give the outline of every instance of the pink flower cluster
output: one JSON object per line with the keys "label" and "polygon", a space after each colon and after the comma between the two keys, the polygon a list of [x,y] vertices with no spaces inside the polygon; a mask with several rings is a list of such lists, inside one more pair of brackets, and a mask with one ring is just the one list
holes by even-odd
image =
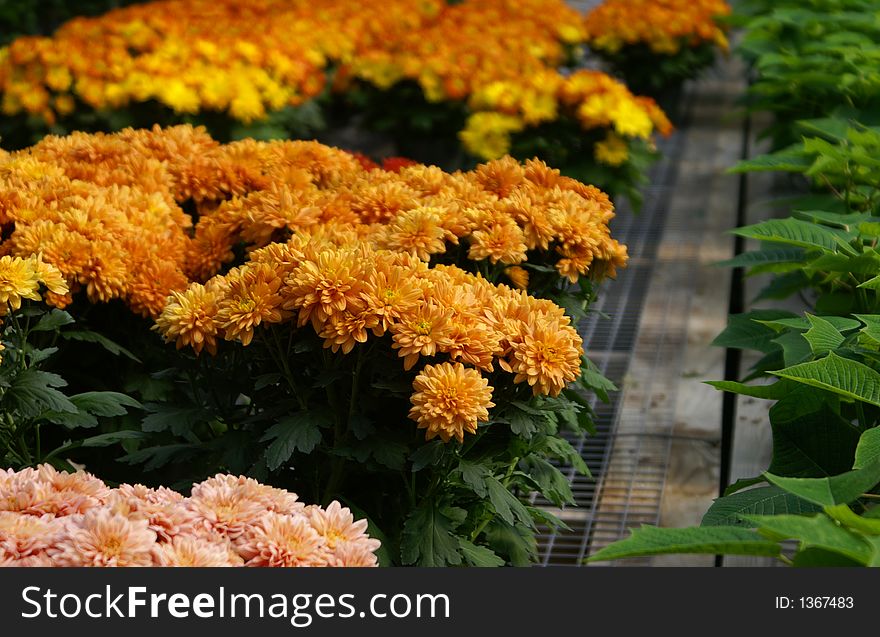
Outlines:
{"label": "pink flower cluster", "polygon": [[34,469],[0,471],[0,566],[256,566],[279,567],[310,566],[377,566],[375,552],[381,544],[366,534],[367,521],[355,521],[351,511],[334,501],[326,508],[300,503],[294,493],[261,484],[253,479],[219,474],[193,487],[190,498],[165,488],[153,489],[138,485],[123,485],[113,490],[97,478],[85,472],[63,473],[46,464]]}

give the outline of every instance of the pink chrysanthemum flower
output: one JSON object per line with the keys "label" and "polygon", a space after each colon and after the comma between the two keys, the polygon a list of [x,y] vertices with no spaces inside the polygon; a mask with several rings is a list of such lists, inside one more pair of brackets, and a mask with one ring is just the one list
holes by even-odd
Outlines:
{"label": "pink chrysanthemum flower", "polygon": [[39,517],[8,512],[0,512],[0,560],[7,560],[13,562],[21,562],[29,559],[50,562],[46,552],[54,543],[59,535],[63,530],[53,517],[49,516]]}
{"label": "pink chrysanthemum flower", "polygon": [[[330,560],[327,566],[344,567],[374,567],[378,566],[377,558],[374,552],[376,550],[365,543],[353,542],[343,542],[338,545],[334,551]],[[374,540],[378,545],[378,541]]]}
{"label": "pink chrysanthemum flower", "polygon": [[135,566],[148,566],[152,564],[152,549],[156,541],[156,534],[148,528],[147,520],[132,520],[106,509],[99,509],[86,512],[78,524],[74,525],[49,553],[58,566],[94,566],[98,567]]}
{"label": "pink chrysanthemum flower", "polygon": [[250,526],[257,522],[266,512],[265,505],[250,498],[244,489],[226,484],[202,485],[193,490],[193,496],[186,501],[186,506],[192,514],[194,525],[210,531],[214,531],[227,535],[233,542]]}
{"label": "pink chrysanthemum flower", "polygon": [[[368,522],[364,519],[355,521],[354,517],[349,509],[341,506],[339,502],[335,500],[325,509],[315,506],[306,508],[311,526],[323,537],[329,549],[333,550],[340,543],[365,541],[370,539],[366,533]],[[371,550],[377,549],[380,543],[376,540],[369,540],[376,544]]]}
{"label": "pink chrysanthemum flower", "polygon": [[143,493],[148,499],[141,499],[133,495],[125,496],[126,491],[119,490],[113,493],[108,500],[107,508],[118,514],[133,520],[146,520],[149,529],[156,533],[158,542],[168,542],[177,535],[191,533],[195,525],[195,520],[192,512],[177,502],[170,501],[161,496],[154,493]]}
{"label": "pink chrysanthemum flower", "polygon": [[298,501],[298,497],[295,493],[262,484],[254,479],[243,476],[237,476],[219,474],[193,487],[192,493],[194,497],[208,489],[214,487],[223,486],[235,489],[243,497],[261,505],[264,510],[284,514],[292,514],[301,512],[306,505]]}
{"label": "pink chrysanthemum flower", "polygon": [[325,566],[327,562],[325,551],[326,544],[323,538],[314,530],[305,516],[299,515],[293,516],[267,513],[253,526],[249,528],[236,545],[239,553],[246,561],[246,566],[277,567],[306,567]]}
{"label": "pink chrysanthemum flower", "polygon": [[200,537],[184,535],[177,535],[172,541],[162,544],[157,544],[152,551],[156,566],[171,567],[222,567],[243,566],[243,560],[233,550],[228,541],[210,540]]}

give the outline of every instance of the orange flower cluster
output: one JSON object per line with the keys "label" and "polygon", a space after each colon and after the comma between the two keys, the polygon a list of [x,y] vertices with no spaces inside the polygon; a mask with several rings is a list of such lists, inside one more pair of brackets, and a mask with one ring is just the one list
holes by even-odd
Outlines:
{"label": "orange flower cluster", "polygon": [[524,78],[547,73],[564,62],[567,47],[585,40],[585,30],[579,13],[560,0],[466,0],[460,3],[447,5],[420,29],[401,32],[398,37],[364,49],[342,69],[336,88],[344,87],[349,75],[366,80],[384,90],[403,78],[417,81],[429,101],[464,100],[481,88],[498,81],[522,82]]}
{"label": "orange flower cluster", "polygon": [[588,14],[585,22],[588,45],[597,50],[614,54],[626,45],[645,44],[654,52],[663,55],[674,55],[683,47],[691,47],[709,42],[727,50],[728,42],[724,31],[716,21],[716,17],[729,15],[732,7],[724,0],[605,0]]}
{"label": "orange flower cluster", "polygon": [[[487,163],[470,172],[448,174],[433,166],[395,165],[396,172],[366,169],[354,155],[313,142],[256,142],[250,139],[221,146],[201,129],[183,125],[166,129],[126,130],[113,135],[76,133],[68,137],[47,137],[32,148],[0,156],[0,223],[6,230],[0,254],[27,258],[38,254],[61,272],[71,292],[49,296],[54,305],[63,307],[77,291],[84,290],[93,303],[121,299],[142,316],[158,316],[170,292],[183,290],[190,281],[205,281],[235,260],[235,248],[243,244],[256,248],[297,235],[340,237],[349,242],[410,254],[424,260],[461,244],[470,259],[515,267],[530,259],[556,267],[560,274],[574,281],[583,274],[601,280],[626,264],[626,248],[610,237],[608,223],[615,213],[606,195],[534,160],[521,164],[509,158]],[[527,286],[526,272],[508,270],[509,279]],[[181,207],[182,203],[196,211],[197,221]]]}
{"label": "orange flower cluster", "polygon": [[206,110],[227,112],[234,118],[246,122],[265,117],[267,112],[302,103],[322,92],[329,63],[349,60],[361,50],[374,48],[415,30],[440,11],[441,0],[386,0],[380,3],[365,3],[353,12],[350,0],[247,0],[159,0],[112,11],[98,18],[77,18],[65,24],[51,37],[22,37],[0,52],[0,91],[3,95],[2,109],[5,114],[24,112],[40,115],[49,122],[76,109],[76,99],[95,109],[123,107],[131,103],[155,100],[183,114]]}
{"label": "orange flower cluster", "polygon": [[236,566],[290,567],[303,566],[377,566],[375,552],[381,544],[366,534],[367,520],[355,520],[350,511],[334,501],[326,509],[301,503],[295,494],[259,483],[253,479],[220,474],[194,486],[189,498],[168,489],[125,484],[113,489],[86,472],[62,473],[47,464],[34,469],[0,471],[0,566],[126,567],[133,566],[210,567]]}
{"label": "orange flower cluster", "polygon": [[493,371],[495,365],[514,376],[513,383],[528,383],[535,395],[556,395],[579,376],[583,343],[563,310],[550,301],[538,299],[503,285],[496,285],[451,265],[429,268],[425,262],[405,252],[377,250],[357,241],[355,233],[322,228],[314,235],[297,234],[287,243],[275,243],[253,252],[249,263],[176,294],[157,321],[156,329],[178,346],[215,352],[218,339],[236,340],[248,346],[261,326],[295,322],[298,327],[309,325],[333,352],[349,353],[357,344],[388,334],[406,371],[422,360],[439,363],[425,366],[415,380],[411,417],[427,430],[427,438],[462,439],[466,431],[475,432],[478,422],[487,420],[492,390],[480,373]]}

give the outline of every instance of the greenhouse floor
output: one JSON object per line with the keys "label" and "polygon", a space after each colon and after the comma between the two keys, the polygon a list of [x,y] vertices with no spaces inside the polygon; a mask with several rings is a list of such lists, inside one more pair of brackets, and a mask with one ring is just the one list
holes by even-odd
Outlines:
{"label": "greenhouse floor", "polygon": [[[718,494],[722,451],[722,393],[700,381],[725,378],[725,350],[709,345],[726,324],[731,294],[731,271],[712,265],[733,255],[734,239],[724,232],[736,226],[740,193],[740,178],[724,173],[743,153],[744,119],[737,115],[737,101],[745,87],[745,72],[737,60],[722,60],[715,70],[687,88],[683,121],[674,135],[661,143],[664,158],[652,171],[643,209],[636,214],[622,205],[612,227],[615,237],[628,245],[631,261],[613,286],[606,286],[595,309],[601,310],[581,330],[591,358],[620,388],[609,404],[596,404],[598,432],[583,444],[582,453],[596,480],[572,475],[572,487],[578,506],[556,512],[572,530],[546,533],[540,537],[541,562],[546,565],[575,565],[607,544],[628,535],[629,528],[647,524],[675,527],[695,525]],[[615,565],[654,565],[711,566],[715,561],[711,556],[678,556],[618,561]],[[769,441],[757,432],[734,432],[734,439],[751,447],[766,447]],[[735,447],[732,462],[734,478],[761,472],[737,462]],[[743,410],[746,426],[758,416]],[[740,456],[762,457],[760,451]]]}

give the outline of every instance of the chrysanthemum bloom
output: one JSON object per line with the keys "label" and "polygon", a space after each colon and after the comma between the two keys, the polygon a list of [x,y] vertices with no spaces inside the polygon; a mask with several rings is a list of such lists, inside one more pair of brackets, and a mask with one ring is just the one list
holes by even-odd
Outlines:
{"label": "chrysanthemum bloom", "polygon": [[410,253],[425,261],[430,261],[431,255],[445,252],[445,231],[441,225],[441,219],[445,211],[437,207],[421,206],[398,214],[388,224],[385,231],[381,247],[391,250]]}
{"label": "chrysanthemum bloom", "polygon": [[501,197],[506,197],[512,193],[514,189],[522,183],[525,177],[525,171],[518,161],[510,157],[505,157],[478,166],[474,173],[476,181],[485,189]]}
{"label": "chrysanthemum bloom", "polygon": [[281,308],[283,300],[279,292],[282,282],[272,267],[265,264],[257,263],[242,267],[239,278],[233,279],[226,297],[219,301],[215,320],[218,326],[225,330],[226,340],[239,339],[244,346],[249,345],[254,335],[254,329],[263,323],[280,323],[285,315]]}
{"label": "chrysanthemum bloom", "polygon": [[153,556],[156,565],[164,567],[221,567],[242,566],[244,562],[233,550],[229,542],[208,541],[200,537],[185,535],[177,535],[170,541],[163,544],[158,544],[153,547]]}
{"label": "chrysanthemum bloom", "polygon": [[0,512],[0,560],[20,560],[37,557],[48,560],[46,552],[55,542],[62,530],[52,516],[46,516],[40,517],[9,512]]}
{"label": "chrysanthemum bloom", "polygon": [[57,566],[93,566],[97,567],[118,566],[148,566],[152,564],[152,550],[156,541],[156,534],[148,528],[147,520],[138,520],[134,521],[105,509],[96,509],[87,512],[77,525],[71,527],[49,552]]}
{"label": "chrysanthemum bloom", "polygon": [[328,549],[333,552],[342,544],[360,543],[371,552],[379,549],[380,543],[366,534],[368,523],[365,519],[355,521],[350,509],[341,506],[339,502],[334,500],[325,509],[315,506],[307,507],[305,511],[312,526],[324,540]]}
{"label": "chrysanthemum bloom", "polygon": [[516,265],[526,260],[526,246],[522,230],[511,220],[504,223],[494,223],[484,230],[477,230],[471,236],[471,243],[468,255],[472,260],[482,260],[487,258],[494,264],[500,262],[509,265]]}
{"label": "chrysanthemum bloom", "polygon": [[505,268],[505,274],[515,286],[515,287],[521,290],[525,290],[528,288],[529,280],[529,272],[520,266],[512,266]]}
{"label": "chrysanthemum bloom", "polygon": [[225,484],[201,487],[187,500],[185,505],[193,514],[194,526],[226,535],[232,540],[236,539],[265,514],[266,508],[242,487]]}
{"label": "chrysanthemum bloom", "polygon": [[55,266],[43,261],[41,253],[33,257],[34,268],[38,278],[48,289],[52,293],[56,295],[64,295],[68,293],[69,289],[66,281],[59,270]]}
{"label": "chrysanthemum bloom", "polygon": [[56,471],[51,465],[46,464],[39,467],[32,475],[20,474],[11,480],[8,486],[0,489],[0,510],[16,511],[38,516],[48,514],[59,516],[66,516],[87,511],[103,505],[110,491],[103,482],[84,472],[68,473]]}
{"label": "chrysanthemum bloom", "polygon": [[392,323],[413,310],[422,299],[422,290],[412,282],[412,273],[401,267],[390,266],[383,262],[379,262],[366,282],[362,295],[368,310],[379,319],[381,327],[380,335],[390,327]]}
{"label": "chrysanthemum bloom", "polygon": [[581,354],[580,339],[570,326],[562,326],[552,321],[544,320],[526,326],[521,341],[512,343],[512,354],[508,362],[515,376],[514,383],[527,382],[532,388],[534,395],[544,395],[557,396],[567,383],[575,381],[580,373]]}
{"label": "chrysanthemum bloom", "polygon": [[364,282],[364,254],[359,250],[326,250],[314,255],[306,255],[310,258],[302,262],[286,280],[284,309],[299,309],[298,325],[302,326],[311,321],[315,330],[319,332],[325,321],[333,314],[344,311],[350,306],[360,308],[362,304],[360,297]]}
{"label": "chrysanthemum bloom", "polygon": [[0,316],[4,315],[10,310],[18,310],[21,306],[22,299],[29,299],[39,301],[41,298],[38,292],[39,286],[39,277],[31,260],[6,255],[0,258]]}
{"label": "chrysanthemum bloom", "polygon": [[341,543],[336,548],[329,559],[328,566],[345,567],[374,567],[378,566],[378,561],[375,553],[369,546],[362,543]]}
{"label": "chrysanthemum bloom", "polygon": [[302,515],[282,515],[268,512],[255,523],[248,526],[244,533],[236,543],[237,549],[246,562],[246,566],[283,567],[325,566],[327,562],[325,549],[326,543],[323,537],[313,529],[308,519]]}
{"label": "chrysanthemum bloom", "polygon": [[442,363],[438,365],[427,365],[413,382],[414,392],[411,397],[412,406],[408,416],[417,422],[420,429],[426,429],[426,439],[430,440],[438,436],[446,443],[454,436],[459,442],[463,442],[464,432],[475,433],[479,422],[488,420],[488,409],[495,406],[491,399],[493,389],[477,370],[469,369],[458,363]]}
{"label": "chrysanthemum bloom", "polygon": [[216,354],[216,339],[218,328],[215,320],[218,296],[200,284],[192,284],[182,292],[172,292],[171,299],[157,319],[154,328],[162,333],[167,341],[175,341],[178,350],[189,345],[198,355],[204,348],[211,354]]}
{"label": "chrysanthemum bloom", "polygon": [[392,347],[399,350],[398,355],[404,358],[404,369],[409,370],[415,365],[420,355],[427,356],[434,356],[443,348],[451,344],[448,335],[451,329],[449,321],[452,315],[452,310],[440,306],[431,300],[421,304],[418,308],[404,316],[396,323],[392,325],[391,330],[393,337]]}
{"label": "chrysanthemum bloom", "polygon": [[292,514],[301,512],[305,506],[298,498],[297,494],[281,489],[266,485],[245,476],[236,476],[225,474],[216,474],[215,476],[193,486],[192,496],[197,498],[209,495],[214,489],[223,488],[233,489],[241,497],[254,502],[266,511],[284,514]]}

